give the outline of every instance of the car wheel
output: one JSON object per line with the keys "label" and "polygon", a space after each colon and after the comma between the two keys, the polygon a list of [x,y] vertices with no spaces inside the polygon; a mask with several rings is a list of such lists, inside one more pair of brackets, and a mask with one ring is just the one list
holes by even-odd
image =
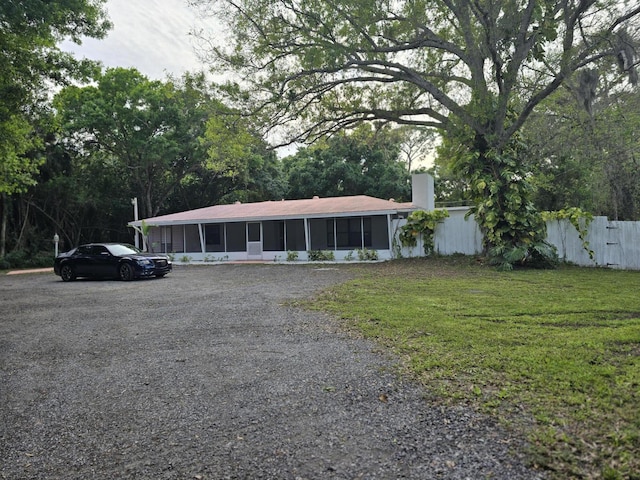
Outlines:
{"label": "car wheel", "polygon": [[60,271],[60,275],[63,281],[67,282],[75,280],[76,276],[75,272],[72,266],[68,265],[63,265]]}
{"label": "car wheel", "polygon": [[124,281],[129,281],[133,279],[134,275],[133,267],[128,263],[124,263],[120,265],[119,270],[119,278]]}

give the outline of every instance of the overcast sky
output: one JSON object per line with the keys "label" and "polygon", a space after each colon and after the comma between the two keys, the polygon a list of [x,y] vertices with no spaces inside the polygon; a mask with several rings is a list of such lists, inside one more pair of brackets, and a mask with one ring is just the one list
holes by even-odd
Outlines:
{"label": "overcast sky", "polygon": [[194,53],[193,42],[189,35],[190,31],[205,25],[187,5],[185,0],[108,0],[107,5],[108,14],[114,26],[105,40],[85,39],[81,47],[71,43],[64,43],[62,49],[76,53],[77,58],[86,58],[102,61],[105,67],[134,67],[151,79],[164,79],[167,72],[179,76],[186,71],[197,71],[205,68]]}

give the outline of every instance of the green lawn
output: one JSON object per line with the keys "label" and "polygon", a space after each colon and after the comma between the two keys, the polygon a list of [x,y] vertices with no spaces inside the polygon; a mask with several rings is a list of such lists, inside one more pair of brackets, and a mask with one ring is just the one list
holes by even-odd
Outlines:
{"label": "green lawn", "polygon": [[479,264],[474,259],[463,257],[446,259],[413,259],[356,267],[357,278],[324,294],[314,302],[314,307],[329,311],[347,320],[349,325],[397,352],[414,375],[441,401],[469,403],[497,417],[509,427],[521,432],[531,443],[531,464],[546,468],[554,478],[640,478],[640,272],[564,267],[557,270],[522,270],[504,273]]}

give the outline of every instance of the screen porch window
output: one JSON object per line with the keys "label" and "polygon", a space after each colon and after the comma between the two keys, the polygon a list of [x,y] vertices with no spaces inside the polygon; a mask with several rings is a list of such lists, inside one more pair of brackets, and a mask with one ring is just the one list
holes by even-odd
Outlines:
{"label": "screen porch window", "polygon": [[328,247],[340,250],[357,249],[371,247],[372,242],[371,221],[371,217],[354,217],[352,218],[338,218],[328,219],[326,224],[327,234],[327,243]]}

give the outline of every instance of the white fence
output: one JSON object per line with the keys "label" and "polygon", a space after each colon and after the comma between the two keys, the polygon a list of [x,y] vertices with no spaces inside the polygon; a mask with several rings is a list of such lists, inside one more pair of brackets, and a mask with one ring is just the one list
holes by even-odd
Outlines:
{"label": "white fence", "polygon": [[595,217],[588,227],[588,233],[586,237],[588,247],[594,254],[592,260],[583,246],[574,227],[567,221],[554,221],[548,223],[548,240],[557,247],[560,258],[572,263],[587,266],[598,266],[614,268],[640,270],[640,222],[622,221],[610,221],[605,217]]}
{"label": "white fence", "polygon": [[[589,248],[593,253],[593,258],[591,258],[576,230],[568,220],[547,222],[547,240],[557,248],[559,257],[564,261],[583,266],[597,266],[624,269],[640,270],[640,222],[618,221],[610,221],[605,217],[595,217],[589,226],[586,238]],[[435,234],[435,252],[442,255],[449,255],[457,253],[472,255],[482,252],[482,235],[473,217],[464,219],[469,207],[448,208],[450,216],[438,225]],[[402,255],[406,257],[423,255],[423,244],[419,242],[417,246],[411,249],[403,248]]]}

